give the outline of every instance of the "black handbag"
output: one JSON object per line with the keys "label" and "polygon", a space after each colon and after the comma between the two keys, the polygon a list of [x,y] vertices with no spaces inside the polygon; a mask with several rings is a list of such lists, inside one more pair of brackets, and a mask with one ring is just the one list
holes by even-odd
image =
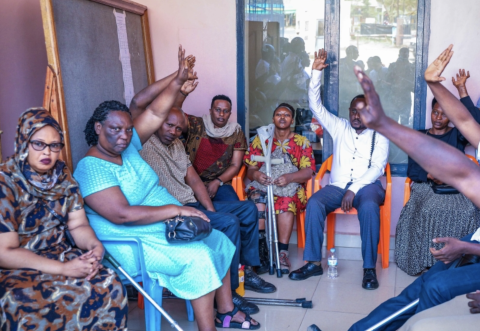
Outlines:
{"label": "black handbag", "polygon": [[210,223],[199,217],[187,216],[176,216],[175,218],[171,219],[165,221],[166,227],[166,241],[172,244],[181,243],[186,243],[194,241],[198,241],[203,239],[209,236],[212,231],[212,227]]}
{"label": "black handbag", "polygon": [[431,185],[432,189],[435,194],[441,194],[445,195],[450,194],[458,194],[459,192],[458,190],[451,186],[446,184],[438,184],[432,181],[431,180]]}

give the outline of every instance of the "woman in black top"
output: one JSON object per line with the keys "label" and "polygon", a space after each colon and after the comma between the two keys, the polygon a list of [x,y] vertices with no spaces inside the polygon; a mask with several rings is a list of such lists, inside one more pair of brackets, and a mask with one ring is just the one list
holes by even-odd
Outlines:
{"label": "woman in black top", "polygon": [[[442,182],[436,179],[419,166],[413,159],[409,158],[407,176],[412,180],[411,195],[410,199],[402,210],[396,231],[396,238],[395,257],[398,267],[410,275],[415,275],[432,266],[436,261],[430,252],[429,247],[441,248],[439,244],[432,243],[432,238],[443,237],[453,237],[460,238],[476,230],[480,219],[480,210],[467,198],[462,193],[452,194],[435,194],[431,187],[432,183],[442,184]],[[432,128],[420,131],[455,147],[463,152],[468,142],[457,128],[448,126],[450,122],[435,99],[432,102],[432,111],[431,116]],[[467,77],[463,75],[457,76],[457,81],[453,82],[462,96],[461,101],[470,112],[476,121],[480,123],[480,110],[476,108],[468,95],[462,95],[466,90],[464,86]],[[463,90],[459,88],[462,84],[455,84],[463,80]]]}

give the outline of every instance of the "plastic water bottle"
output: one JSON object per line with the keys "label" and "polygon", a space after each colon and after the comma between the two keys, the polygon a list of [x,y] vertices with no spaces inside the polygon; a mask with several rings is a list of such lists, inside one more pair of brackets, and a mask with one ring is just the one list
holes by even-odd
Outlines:
{"label": "plastic water bottle", "polygon": [[337,267],[338,261],[337,257],[335,253],[335,248],[333,248],[330,250],[330,254],[328,258],[328,278],[333,279],[337,278],[338,276],[338,272]]}
{"label": "plastic water bottle", "polygon": [[236,290],[236,293],[243,297],[245,294],[244,282],[245,280],[244,273],[245,275],[244,268],[246,266],[239,264],[239,286]]}

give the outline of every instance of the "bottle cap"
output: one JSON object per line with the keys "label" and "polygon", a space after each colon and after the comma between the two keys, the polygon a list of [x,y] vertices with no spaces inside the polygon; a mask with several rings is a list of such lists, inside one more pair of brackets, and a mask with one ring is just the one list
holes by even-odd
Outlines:
{"label": "bottle cap", "polygon": [[330,251],[332,253],[336,252],[335,251],[335,248],[331,248]]}

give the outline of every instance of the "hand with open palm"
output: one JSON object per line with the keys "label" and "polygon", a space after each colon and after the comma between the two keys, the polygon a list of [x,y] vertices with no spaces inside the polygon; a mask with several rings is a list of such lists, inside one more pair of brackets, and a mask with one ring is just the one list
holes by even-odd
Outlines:
{"label": "hand with open palm", "polygon": [[434,83],[441,82],[447,80],[443,77],[441,75],[448,64],[454,53],[452,50],[454,44],[450,44],[448,48],[443,51],[436,60],[429,65],[425,72],[424,76],[427,83]]}
{"label": "hand with open palm", "polygon": [[312,67],[313,70],[317,70],[321,71],[329,65],[325,63],[327,59],[327,52],[323,49],[321,49],[317,52],[319,53],[315,52],[315,56],[314,61]]}

